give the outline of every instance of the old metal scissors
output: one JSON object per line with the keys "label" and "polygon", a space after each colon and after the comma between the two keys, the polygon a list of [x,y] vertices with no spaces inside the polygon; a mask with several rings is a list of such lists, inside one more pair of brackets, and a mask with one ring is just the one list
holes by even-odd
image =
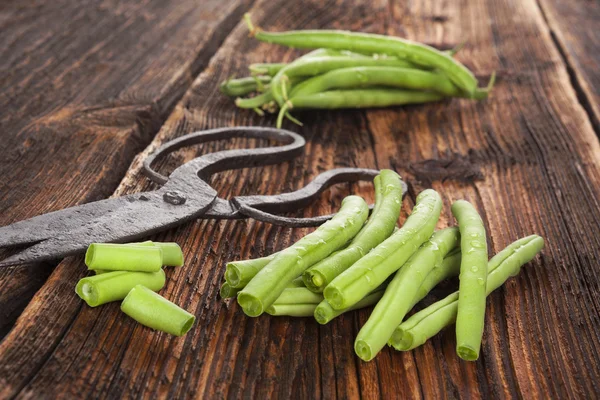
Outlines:
{"label": "old metal scissors", "polygon": [[[251,218],[283,226],[315,226],[327,220],[331,216],[323,216],[308,218],[293,218],[277,215],[296,210],[307,205],[323,191],[334,183],[371,180],[378,174],[377,170],[357,168],[340,168],[324,172],[303,188],[293,192],[275,195],[238,196],[228,200],[220,198],[208,182],[212,174],[226,170],[277,164],[291,159],[301,154],[306,141],[299,135],[290,131],[260,127],[234,127],[195,132],[175,139],[164,144],[144,162],[143,171],[152,181],[164,185],[157,190],[127,195],[89,203],[41,215],[0,228],[0,247],[31,245],[30,247],[1,261],[0,266],[9,266],[61,258],[82,252],[93,242],[127,242],[141,239],[154,233],[168,229],[197,218],[232,219]],[[221,151],[200,156],[178,167],[167,177],[160,174],[151,167],[156,159],[182,147],[217,140],[237,138],[267,139],[285,143],[279,146]]]}

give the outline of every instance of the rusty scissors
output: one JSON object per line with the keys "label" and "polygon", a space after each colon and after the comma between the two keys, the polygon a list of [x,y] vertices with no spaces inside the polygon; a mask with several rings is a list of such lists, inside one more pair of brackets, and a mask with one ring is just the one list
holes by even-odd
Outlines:
{"label": "rusty scissors", "polygon": [[[274,195],[237,196],[228,200],[220,198],[208,182],[212,174],[227,170],[275,164],[290,160],[303,152],[305,141],[303,137],[291,131],[261,127],[233,127],[194,132],[165,143],[144,161],[143,172],[153,181],[162,185],[159,189],[88,203],[41,215],[0,228],[0,248],[27,245],[31,246],[1,261],[0,266],[10,266],[61,258],[82,252],[93,242],[127,242],[141,239],[154,233],[168,229],[197,218],[232,219],[253,218],[257,220],[290,227],[317,226],[332,216],[294,218],[278,215],[305,207],[327,188],[335,183],[371,180],[378,174],[378,170],[357,168],[342,168],[330,170],[322,173],[306,186],[296,191]],[[191,145],[232,138],[252,138],[273,140],[284,144],[277,146],[228,150],[202,155],[178,167],[167,177],[155,171],[152,166],[155,160],[178,149]]]}

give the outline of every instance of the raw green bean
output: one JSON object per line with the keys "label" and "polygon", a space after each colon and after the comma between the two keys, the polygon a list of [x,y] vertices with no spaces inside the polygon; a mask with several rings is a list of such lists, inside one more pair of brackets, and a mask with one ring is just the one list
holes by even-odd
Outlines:
{"label": "raw green bean", "polygon": [[359,309],[376,304],[383,295],[385,290],[385,286],[370,293],[354,305],[348,308],[340,310],[335,309],[325,300],[318,304],[314,310],[314,319],[320,324],[326,324],[338,316],[348,311]]}
{"label": "raw green bean", "polygon": [[220,91],[224,94],[228,96],[233,97],[243,96],[255,91],[261,87],[259,86],[270,83],[272,78],[269,76],[252,76],[236,79],[229,79],[221,83],[220,87]]}
{"label": "raw green bean", "polygon": [[[459,290],[415,314],[398,326],[390,340],[390,344],[398,350],[407,351],[420,346],[443,329],[456,321],[458,306]],[[532,235],[513,242],[489,261],[487,269],[488,273],[487,279],[486,296],[502,285],[505,281],[519,273],[521,266],[532,260],[544,246],[544,239],[537,235]]]}
{"label": "raw green bean", "polygon": [[385,345],[397,327],[412,307],[412,301],[417,294],[419,288],[425,280],[427,275],[436,268],[441,267],[444,257],[459,244],[459,233],[458,228],[452,227],[435,232],[428,241],[419,248],[396,274],[387,287],[383,296],[374,309],[369,318],[357,335],[354,346],[356,354],[364,361],[371,361]]}
{"label": "raw green bean", "polygon": [[303,96],[335,89],[354,89],[377,86],[401,88],[406,89],[432,91],[451,97],[460,96],[462,92],[444,75],[440,73],[407,68],[376,66],[362,67],[343,68],[337,69],[309,79],[294,87],[290,94],[291,101],[296,96]]}
{"label": "raw green bean", "polygon": [[441,212],[442,202],[438,193],[430,188],[418,194],[416,204],[411,214],[399,230],[372,250],[348,269],[336,277],[324,290],[324,296],[334,309],[348,308],[359,301],[367,294],[372,291],[403,265],[432,234]]}
{"label": "raw green bean", "polygon": [[430,291],[441,282],[446,279],[457,276],[459,275],[461,259],[462,255],[459,248],[457,248],[450,252],[444,259],[440,267],[435,268],[428,274],[423,282],[418,289],[416,295],[410,305],[409,309],[411,309],[420,301],[427,296]]}
{"label": "raw green bean", "polygon": [[474,75],[463,65],[447,54],[427,45],[395,37],[373,34],[334,30],[312,30],[277,32],[266,32],[258,28],[254,28],[248,14],[244,17],[253,37],[261,41],[297,48],[321,48],[344,49],[361,53],[376,54],[385,54],[397,57],[418,65],[435,68],[443,72],[460,88],[467,93],[474,93],[477,87],[477,81]]}
{"label": "raw green bean", "polygon": [[225,278],[228,284],[233,288],[237,288],[241,289],[245,287],[255,275],[276,257],[279,253],[275,253],[269,256],[255,259],[238,261],[233,261],[226,264]]}
{"label": "raw green bean", "polygon": [[281,108],[277,121],[277,127],[280,128],[283,123],[283,117],[292,109],[304,109],[308,108],[331,109],[354,108],[372,108],[424,103],[442,100],[443,96],[434,92],[422,92],[398,89],[376,88],[371,89],[363,89],[330,91],[304,96],[297,96],[292,99],[287,101]]}
{"label": "raw green bean", "polygon": [[271,91],[269,90],[256,96],[248,98],[244,98],[238,97],[235,101],[236,106],[240,108],[247,109],[254,109],[262,107],[267,104],[273,101],[273,97]]}
{"label": "raw green bean", "polygon": [[163,331],[177,336],[181,336],[188,332],[191,328],[195,320],[195,316],[142,285],[137,285],[130,291],[121,304],[121,310],[126,314],[138,322],[153,329]]}
{"label": "raw green bean", "polygon": [[472,204],[463,200],[458,200],[452,204],[451,210],[457,220],[460,229],[462,258],[459,279],[459,292],[458,311],[456,325],[457,347],[457,354],[463,359],[471,362],[478,359],[484,326],[486,295],[486,284],[488,259],[486,233],[482,219]]}
{"label": "raw green bean", "polygon": [[88,247],[85,257],[85,263],[91,271],[97,269],[115,271],[132,271],[155,272],[159,271],[163,264],[163,252],[160,247],[143,245],[139,246],[105,243],[93,243]]}
{"label": "raw green bean", "polygon": [[273,76],[288,64],[286,63],[253,63],[255,64],[250,64],[249,68],[251,75],[260,75]]}
{"label": "raw green bean", "polygon": [[387,67],[410,68],[415,66],[405,61],[392,58],[361,58],[346,56],[324,56],[304,59],[299,59],[289,64],[278,72],[273,78],[270,86],[274,99],[281,107],[288,98],[286,91],[287,87],[286,82],[297,77],[303,77],[319,75],[341,68],[364,67]]}
{"label": "raw green bean", "polygon": [[238,295],[238,302],[242,307],[245,313],[250,316],[258,316],[276,300],[288,284],[295,278],[301,275],[304,270],[313,265],[344,245],[359,232],[368,216],[368,206],[364,200],[357,196],[349,196],[344,199],[340,210],[333,218],[322,225],[314,232],[306,236],[287,249],[281,251],[272,262],[259,271],[256,275]]}
{"label": "raw green bean", "polygon": [[[129,243],[125,245],[136,246],[151,246],[160,247],[163,252],[162,255],[162,264],[165,266],[182,266],[184,261],[182,251],[180,247],[177,243],[171,242],[154,242],[149,240],[149,241]],[[108,272],[112,272],[108,270],[97,269],[93,271],[97,274],[96,275]]]}
{"label": "raw green bean", "polygon": [[133,272],[123,271],[107,272],[100,275],[91,276],[83,278],[79,281],[76,287],[76,293],[91,307],[95,307],[110,302],[124,299],[132,288],[140,284],[154,291],[161,290],[165,283],[165,272],[160,268],[158,272]]}
{"label": "raw green bean", "polygon": [[[320,294],[312,292],[305,287],[294,287],[290,288],[286,288],[270,307],[266,308],[265,312],[271,315],[309,316],[313,315],[315,307],[323,300],[323,296]],[[312,312],[308,314],[305,313],[312,308]]]}
{"label": "raw green bean", "polygon": [[353,240],[348,247],[331,255],[310,268],[303,273],[303,279],[307,288],[316,292],[321,292],[334,278],[347,269],[358,260],[388,237],[393,231],[399,217],[402,199],[402,182],[398,174],[391,170],[382,170],[374,180],[376,198],[375,207],[366,225]]}
{"label": "raw green bean", "polygon": [[221,287],[220,290],[220,297],[224,299],[228,298],[232,298],[237,296],[237,293],[242,289],[233,288],[228,282],[224,282]]}

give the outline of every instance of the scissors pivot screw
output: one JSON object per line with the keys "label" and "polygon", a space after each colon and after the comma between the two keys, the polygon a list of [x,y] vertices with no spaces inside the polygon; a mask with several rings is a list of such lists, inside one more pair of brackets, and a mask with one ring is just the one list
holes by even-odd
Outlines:
{"label": "scissors pivot screw", "polygon": [[178,192],[174,191],[167,191],[169,192],[165,192],[163,196],[163,200],[168,203],[174,205],[181,205],[185,203],[186,202],[186,198],[180,195]]}

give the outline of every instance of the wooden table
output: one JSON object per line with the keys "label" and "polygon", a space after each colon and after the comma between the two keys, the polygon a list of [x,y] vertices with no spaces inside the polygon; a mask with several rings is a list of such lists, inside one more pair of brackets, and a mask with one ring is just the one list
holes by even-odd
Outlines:
{"label": "wooden table", "polygon": [[[410,211],[417,193],[431,186],[443,195],[445,207],[438,227],[454,223],[448,206],[459,197],[473,201],[484,214],[492,253],[519,237],[536,232],[548,240],[544,253],[489,298],[482,355],[476,363],[461,362],[455,354],[453,330],[447,330],[413,352],[401,353],[385,349],[372,363],[361,362],[353,353],[353,337],[370,313],[366,310],[347,314],[322,327],[310,319],[246,318],[236,304],[218,299],[218,289],[226,260],[261,256],[288,245],[309,230],[280,228],[253,221],[196,221],[157,236],[155,240],[175,240],[183,246],[187,262],[183,268],[169,270],[164,295],[196,314],[198,323],[185,337],[176,338],[146,329],[120,313],[118,303],[89,309],[74,294],[75,283],[86,273],[81,256],[59,262],[0,270],[0,398],[193,397],[322,398],[422,398],[453,397],[594,398],[600,393],[600,144],[599,2],[549,0],[444,2],[432,1],[254,1],[248,0],[164,1],[58,0],[50,1],[8,1],[0,5],[0,155],[0,226],[64,207],[154,187],[140,175],[140,161],[164,141],[198,129],[238,125],[274,125],[274,118],[239,110],[217,90],[219,82],[233,75],[244,75],[249,62],[290,60],[298,52],[252,40],[240,20],[246,10],[260,26],[270,29],[340,28],[398,35],[446,49],[467,42],[458,56],[484,83],[495,70],[499,80],[489,101],[454,100],[439,104],[380,110],[303,113],[304,128],[293,128],[307,138],[306,156],[288,164],[219,174],[213,182],[221,194],[276,193],[300,188],[325,168],[352,166],[396,169],[410,184],[403,215]],[[321,201],[297,215],[332,212],[344,195],[354,191],[372,200],[370,185],[342,185],[324,194]],[[160,166],[163,172],[202,153],[255,143],[238,140],[181,151]]]}

